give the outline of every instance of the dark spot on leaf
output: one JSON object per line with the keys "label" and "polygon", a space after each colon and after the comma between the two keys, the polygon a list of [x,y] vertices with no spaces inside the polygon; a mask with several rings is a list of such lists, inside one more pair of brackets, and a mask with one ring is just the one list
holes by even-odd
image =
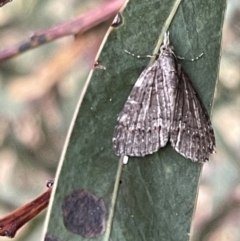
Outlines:
{"label": "dark spot on leaf", "polygon": [[46,234],[45,237],[44,241],[62,241],[60,239],[55,236],[54,236],[50,234]]}
{"label": "dark spot on leaf", "polygon": [[89,192],[85,190],[77,190],[65,197],[62,207],[64,224],[67,230],[74,233],[79,235],[85,238],[93,238],[98,236],[104,233],[105,229],[106,217],[106,210],[105,205],[102,199],[97,197]]}

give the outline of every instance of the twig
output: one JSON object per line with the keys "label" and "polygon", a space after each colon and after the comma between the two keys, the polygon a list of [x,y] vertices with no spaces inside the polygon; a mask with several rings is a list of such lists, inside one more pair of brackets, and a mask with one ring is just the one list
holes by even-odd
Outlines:
{"label": "twig", "polygon": [[36,199],[17,209],[5,217],[1,219],[0,220],[0,236],[6,236],[12,238],[13,238],[18,230],[19,229],[25,224],[37,215],[48,206],[49,201],[51,194],[52,188],[49,188],[47,191],[37,198]]}
{"label": "twig", "polygon": [[74,35],[84,32],[90,29],[107,20],[117,14],[125,2],[124,0],[115,0],[113,1],[108,1],[107,3],[103,4],[95,9],[84,14],[72,20],[59,25],[44,31],[40,31],[34,34],[29,40],[25,41],[18,45],[4,50],[0,51],[0,63],[6,60],[19,54],[43,44],[50,42],[54,40],[65,36]]}
{"label": "twig", "polygon": [[8,3],[12,1],[13,0],[0,0],[0,7],[1,7]]}

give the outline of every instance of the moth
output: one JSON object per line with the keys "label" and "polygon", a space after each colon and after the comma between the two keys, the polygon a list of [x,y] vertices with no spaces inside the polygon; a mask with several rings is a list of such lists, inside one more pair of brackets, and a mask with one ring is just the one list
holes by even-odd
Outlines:
{"label": "moth", "polygon": [[215,149],[215,141],[214,132],[207,112],[199,97],[195,91],[188,76],[181,66],[178,62],[172,46],[170,45],[169,32],[165,34],[163,44],[161,47],[159,56],[152,65],[143,71],[137,80],[122,110],[118,116],[118,122],[115,127],[112,141],[116,155],[122,156],[144,156],[156,152],[170,142],[173,148],[179,153],[185,157],[201,163],[208,161],[210,154],[214,153]]}

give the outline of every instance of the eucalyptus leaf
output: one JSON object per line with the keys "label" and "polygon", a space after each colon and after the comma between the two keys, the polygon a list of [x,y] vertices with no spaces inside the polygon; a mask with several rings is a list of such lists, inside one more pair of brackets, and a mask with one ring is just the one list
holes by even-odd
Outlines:
{"label": "eucalyptus leaf", "polygon": [[[63,219],[63,203],[66,197],[77,190],[83,190],[93,194],[96,200],[103,201],[106,208],[106,223],[109,218],[109,214],[113,214],[113,225],[106,226],[107,231],[98,236],[93,240],[134,240],[148,240],[184,241],[189,240],[190,228],[202,165],[180,156],[169,144],[156,153],[142,158],[130,158],[128,164],[123,167],[115,210],[112,197],[117,174],[122,167],[118,167],[119,157],[115,156],[112,147],[112,137],[117,115],[121,110],[134,84],[141,72],[148,64],[148,58],[138,59],[125,53],[125,49],[140,55],[151,54],[154,50],[163,26],[171,11],[174,1],[161,0],[131,0],[123,13],[124,24],[118,28],[112,31],[98,60],[106,67],[106,71],[95,70],[78,114],[67,149],[64,162],[58,179],[58,183],[51,211],[47,234],[57,236],[61,241],[88,240],[66,229]],[[181,64],[191,79],[195,88],[210,113],[218,72],[223,19],[226,1],[222,0],[198,0],[194,1],[183,0],[170,26],[170,38],[176,54],[191,59],[202,53],[205,54],[198,60],[193,62],[182,60]],[[107,237],[111,231],[111,238]]]}

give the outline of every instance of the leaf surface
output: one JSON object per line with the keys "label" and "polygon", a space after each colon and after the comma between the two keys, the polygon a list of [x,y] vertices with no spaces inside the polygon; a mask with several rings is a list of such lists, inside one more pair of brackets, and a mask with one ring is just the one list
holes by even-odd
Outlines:
{"label": "leaf surface", "polygon": [[[107,212],[106,219],[110,213],[113,190],[117,171],[119,158],[114,154],[112,147],[112,137],[117,115],[121,110],[134,84],[141,72],[148,65],[149,59],[138,59],[126,54],[124,50],[126,49],[140,55],[149,54],[153,52],[163,25],[171,10],[174,1],[165,0],[157,1],[131,0],[123,13],[124,24],[112,32],[105,45],[99,59],[101,64],[107,67],[107,71],[95,70],[80,109],[74,126],[58,181],[56,192],[51,210],[48,233],[57,237],[62,241],[89,240],[66,230],[63,221],[63,213],[62,206],[65,197],[76,190],[86,190],[104,201]],[[190,228],[202,165],[185,158],[176,152],[171,146],[167,145],[156,153],[142,158],[130,158],[129,163],[124,166],[113,221],[110,240],[134,240],[163,240],[184,241],[189,239]],[[169,30],[171,43],[175,49],[175,53],[188,59],[196,57],[203,52],[203,57],[193,62],[182,60],[181,64],[191,79],[195,88],[210,113],[218,71],[223,18],[226,2],[222,0],[199,0],[195,1],[183,0],[174,18]],[[109,240],[105,232],[93,240]]]}

